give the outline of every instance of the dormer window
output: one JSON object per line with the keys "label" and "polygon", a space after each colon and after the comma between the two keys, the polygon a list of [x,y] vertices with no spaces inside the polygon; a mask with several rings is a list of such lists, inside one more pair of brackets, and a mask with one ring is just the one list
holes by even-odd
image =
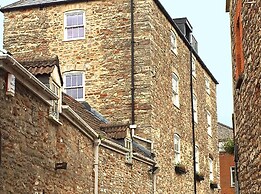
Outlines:
{"label": "dormer window", "polygon": [[65,93],[69,95],[75,99],[79,101],[84,101],[84,91],[85,86],[84,77],[84,73],[80,71],[71,71],[73,72],[68,72],[64,74],[64,89]]}
{"label": "dormer window", "polygon": [[64,39],[67,40],[84,39],[85,35],[85,28],[84,23],[85,17],[84,11],[78,10],[79,11],[74,11],[68,12],[64,14]]}

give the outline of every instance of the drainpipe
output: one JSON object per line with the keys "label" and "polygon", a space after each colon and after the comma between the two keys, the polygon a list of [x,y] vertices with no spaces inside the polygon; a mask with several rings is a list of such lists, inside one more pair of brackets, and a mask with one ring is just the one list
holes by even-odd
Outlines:
{"label": "drainpipe", "polygon": [[101,140],[99,139],[95,139],[94,142],[94,172],[95,176],[94,181],[94,194],[98,194],[98,171],[99,155],[99,145],[101,144]]}
{"label": "drainpipe", "polygon": [[233,133],[234,149],[234,154],[235,170],[235,180],[236,194],[239,194],[240,192],[239,182],[238,175],[238,145],[236,140],[236,136],[235,132],[236,128],[235,121],[235,114],[236,113],[232,114],[232,123]]}
{"label": "drainpipe", "polygon": [[[134,81],[134,0],[132,0],[130,1],[131,15],[131,125],[135,125],[135,117],[134,108],[135,110],[134,93],[135,88]],[[133,133],[132,131],[131,134]]]}
{"label": "drainpipe", "polygon": [[195,147],[195,130],[194,113],[193,106],[194,108],[193,97],[193,83],[192,66],[192,48],[193,50],[192,46],[191,41],[190,39],[190,84],[191,100],[191,105],[192,121],[192,132],[193,148],[193,167],[194,177],[193,181],[194,185],[194,194],[198,193],[197,192],[196,181],[196,164]]}

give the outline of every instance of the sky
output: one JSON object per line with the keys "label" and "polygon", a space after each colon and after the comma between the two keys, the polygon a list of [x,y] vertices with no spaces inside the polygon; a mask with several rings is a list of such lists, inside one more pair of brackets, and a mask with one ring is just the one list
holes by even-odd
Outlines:
{"label": "sky", "polygon": [[[193,34],[198,42],[198,54],[212,73],[219,83],[217,87],[217,101],[218,121],[228,126],[232,126],[232,122],[231,117],[233,109],[232,90],[232,74],[231,55],[229,14],[225,12],[225,0],[159,0],[172,18],[187,17],[193,28]],[[0,12],[0,49],[3,48],[3,14]],[[4,0],[4,2],[0,2],[1,7],[17,1],[18,0]]]}

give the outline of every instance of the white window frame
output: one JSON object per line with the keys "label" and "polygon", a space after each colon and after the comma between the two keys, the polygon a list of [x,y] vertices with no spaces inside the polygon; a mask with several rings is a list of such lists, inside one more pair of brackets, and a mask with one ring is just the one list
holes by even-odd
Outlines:
{"label": "white window frame", "polygon": [[209,159],[209,180],[212,181],[214,180],[213,167],[213,160],[210,156]]}
{"label": "white window frame", "polygon": [[199,148],[196,144],[195,149],[195,160],[196,172],[199,173],[200,172],[199,159]]}
{"label": "white window frame", "polygon": [[177,53],[177,37],[174,31],[172,30],[171,29],[170,39],[171,51],[175,53],[176,55]]}
{"label": "white window frame", "polygon": [[196,61],[194,57],[192,57],[192,76],[195,77],[196,77]]}
{"label": "white window frame", "polygon": [[196,97],[195,93],[193,93],[193,107],[194,121],[196,124],[198,122],[198,118],[197,107],[197,95]]}
{"label": "white window frame", "polygon": [[174,73],[172,75],[172,100],[173,104],[177,107],[179,107],[179,80],[178,76]]}
{"label": "white window frame", "polygon": [[180,137],[176,132],[174,135],[174,156],[175,164],[179,164],[181,160],[180,154],[181,156],[180,149]]}
{"label": "white window frame", "polygon": [[235,187],[235,166],[231,166],[230,169],[230,177],[231,183],[231,187]]}
{"label": "white window frame", "polygon": [[[85,39],[85,12],[82,10],[72,10],[74,11],[69,11],[64,13],[64,40],[67,41],[74,40]],[[67,26],[67,16],[71,15],[75,15],[76,14],[82,14],[83,16],[83,23],[82,25],[80,24],[73,26]],[[76,28],[78,27],[83,27],[83,37],[69,38],[68,39],[67,33],[68,29]]]}
{"label": "white window frame", "polygon": [[[85,99],[85,75],[83,71],[68,71],[70,72],[66,72],[63,74],[64,86],[64,92],[69,95],[67,92],[68,89],[77,88],[83,88],[83,94],[82,98],[77,98],[74,100],[80,101],[84,101]],[[79,75],[81,74],[82,78],[82,85],[80,86],[67,86],[66,77],[66,76]]]}
{"label": "white window frame", "polygon": [[60,100],[61,102],[61,97],[60,92],[61,94],[61,89],[58,84],[53,81],[51,81],[50,86],[51,91],[52,91],[60,98],[57,100],[52,100],[52,106],[50,107],[49,114],[50,116],[57,120],[59,120],[59,116],[61,103]]}
{"label": "white window frame", "polygon": [[211,125],[212,121],[211,123],[212,117],[209,111],[206,111],[207,115],[207,131],[209,136],[212,137],[212,123]]}
{"label": "white window frame", "polygon": [[206,90],[207,94],[211,95],[210,94],[210,81],[207,77],[205,78]]}

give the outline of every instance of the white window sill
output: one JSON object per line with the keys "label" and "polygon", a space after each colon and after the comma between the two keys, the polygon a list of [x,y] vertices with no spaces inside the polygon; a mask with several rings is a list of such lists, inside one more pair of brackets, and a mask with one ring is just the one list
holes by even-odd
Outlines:
{"label": "white window sill", "polygon": [[75,38],[69,39],[65,39],[62,41],[66,42],[80,40],[84,40],[86,38],[84,37],[79,37],[81,38]]}
{"label": "white window sill", "polygon": [[59,125],[62,125],[62,123],[56,118],[52,115],[48,115],[50,116],[48,118],[55,123]]}

